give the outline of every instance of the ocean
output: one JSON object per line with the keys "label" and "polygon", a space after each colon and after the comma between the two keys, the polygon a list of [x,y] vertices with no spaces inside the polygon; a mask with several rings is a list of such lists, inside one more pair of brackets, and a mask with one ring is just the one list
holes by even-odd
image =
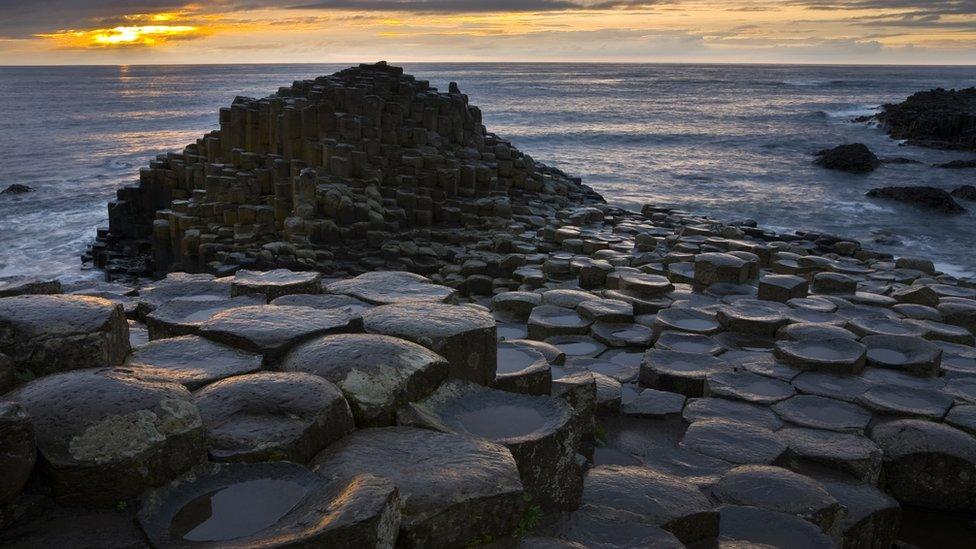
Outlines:
{"label": "ocean", "polygon": [[[963,203],[971,212],[949,217],[863,196],[872,187],[892,185],[930,185],[947,189],[976,182],[976,170],[935,169],[930,165],[976,155],[903,146],[872,125],[852,122],[852,118],[876,112],[882,103],[900,101],[917,90],[976,86],[976,67],[912,67],[571,64],[407,64],[405,70],[443,90],[454,80],[483,111],[489,129],[537,159],[581,177],[613,204],[636,209],[648,202],[728,221],[750,219],[778,231],[819,230],[861,239],[870,247],[897,254],[928,256],[946,273],[976,275],[976,203]],[[336,72],[346,65],[280,65],[41,67],[0,67],[0,189],[16,183],[32,186],[37,192],[0,198],[0,276],[35,274],[71,280],[100,276],[97,271],[83,270],[80,257],[100,226],[108,225],[106,205],[118,187],[138,181],[138,170],[157,154],[176,151],[218,125],[217,111],[239,95],[262,97],[293,81]],[[922,163],[886,165],[866,176],[827,171],[811,164],[814,151],[850,142],[864,142],[881,157],[900,155]]]}

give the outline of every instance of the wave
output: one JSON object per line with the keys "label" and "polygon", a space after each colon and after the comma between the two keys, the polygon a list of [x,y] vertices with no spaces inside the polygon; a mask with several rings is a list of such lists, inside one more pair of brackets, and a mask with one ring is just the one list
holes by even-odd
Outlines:
{"label": "wave", "polygon": [[860,105],[856,106],[831,110],[820,110],[816,111],[818,115],[828,118],[835,119],[852,119],[865,116],[873,116],[881,112],[881,107],[876,105]]}

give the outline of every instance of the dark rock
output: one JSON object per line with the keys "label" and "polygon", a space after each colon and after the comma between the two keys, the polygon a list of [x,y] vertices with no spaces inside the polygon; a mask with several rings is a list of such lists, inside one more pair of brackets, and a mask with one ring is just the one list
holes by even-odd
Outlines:
{"label": "dark rock", "polygon": [[843,509],[834,497],[813,479],[779,467],[756,465],[748,465],[734,468],[721,478],[711,489],[714,496],[720,501],[727,504],[751,506],[789,514],[808,521],[816,525],[825,533],[829,533],[834,524],[843,516]]}
{"label": "dark rock", "polygon": [[7,354],[16,368],[40,376],[62,371],[86,368],[120,365],[129,351],[128,324],[122,307],[102,298],[68,295],[22,295],[0,299],[0,352]]}
{"label": "dark rock", "polygon": [[859,143],[842,145],[831,149],[820,150],[817,154],[816,164],[825,168],[853,173],[866,173],[875,170],[881,163],[877,156],[866,146]]}
{"label": "dark rock", "polygon": [[331,293],[351,296],[371,304],[378,305],[398,304],[416,302],[447,303],[456,300],[457,292],[451,288],[431,283],[430,279],[413,273],[376,271],[364,274],[354,278],[329,284],[326,289]]}
{"label": "dark rock", "polygon": [[914,94],[901,103],[883,105],[883,111],[876,117],[893,138],[908,140],[911,144],[936,148],[976,150],[976,91],[976,87],[958,90],[937,88],[932,90],[919,92]]}
{"label": "dark rock", "polygon": [[145,549],[148,545],[144,535],[133,518],[131,512],[111,510],[56,507],[47,510],[27,522],[0,534],[0,546],[11,549],[57,548],[64,549]]}
{"label": "dark rock", "polygon": [[4,505],[15,497],[25,485],[33,470],[36,458],[35,438],[31,419],[24,407],[17,403],[5,400],[0,400],[0,469],[3,473],[0,477],[0,506]]}
{"label": "dark rock", "polygon": [[322,310],[305,307],[262,305],[235,308],[216,313],[201,325],[199,334],[209,339],[246,350],[261,353],[268,361],[280,358],[294,346],[312,337],[336,333],[357,331],[355,324],[356,317],[339,309]]}
{"label": "dark rock", "polygon": [[829,537],[813,524],[790,514],[750,506],[724,505],[719,507],[720,517],[720,534],[723,546],[735,548],[756,548],[827,549],[836,547]]}
{"label": "dark rock", "polygon": [[903,157],[885,157],[880,159],[883,164],[901,165],[912,164],[922,164],[919,160]]}
{"label": "dark rock", "polygon": [[515,459],[526,493],[544,510],[572,510],[578,507],[582,488],[582,473],[575,458],[582,436],[580,424],[574,420],[572,408],[560,398],[521,395],[490,389],[463,380],[450,380],[443,385],[428,398],[416,403],[409,403],[398,414],[398,421],[402,424],[418,426],[466,436],[483,438],[507,447]]}
{"label": "dark rock", "polygon": [[383,335],[363,334],[341,334],[314,339],[297,347],[285,357],[281,365],[282,370],[308,373],[320,376],[337,385],[348,401],[359,427],[377,427],[395,425],[396,409],[405,403],[422,399],[434,391],[448,376],[449,365],[445,359],[424,347],[408,341]]}
{"label": "dark rock", "polygon": [[56,497],[66,503],[93,506],[111,506],[136,496],[149,487],[157,486],[178,476],[205,458],[205,444],[203,428],[198,410],[189,392],[179,384],[143,380],[123,369],[90,369],[49,376],[33,381],[9,394],[9,398],[22,404],[33,420],[39,454],[43,459],[45,473],[53,486]]}
{"label": "dark rock", "polygon": [[299,465],[291,463],[260,463],[256,464],[207,464],[194,469],[190,474],[146,495],[138,515],[139,522],[154,547],[183,547],[198,546],[243,548],[328,547],[333,548],[392,547],[396,539],[400,520],[398,490],[390,480],[370,475],[360,475],[328,481]]}
{"label": "dark rock", "polygon": [[672,533],[683,543],[690,543],[715,537],[718,533],[719,517],[706,497],[693,485],[673,476],[640,466],[627,467],[623,466],[606,465],[595,467],[587,472],[583,500],[584,504],[594,507],[608,508],[635,514],[643,522],[660,527]]}
{"label": "dark rock", "polygon": [[[630,512],[589,505],[585,505],[578,510],[558,520],[553,529],[555,535],[561,540],[566,540],[567,545],[552,546],[556,549],[572,549],[583,548],[592,549],[635,548],[676,549],[686,547],[674,535],[659,527],[643,522],[641,516]],[[530,548],[549,549],[550,546],[526,545]]]}
{"label": "dark rock", "polygon": [[497,364],[497,334],[495,322],[491,315],[478,307],[465,305],[457,306],[438,303],[410,302],[377,307],[362,314],[365,332],[402,338],[424,346],[447,359],[450,364],[450,377],[469,380],[486,385],[495,379]]}
{"label": "dark rock", "polygon": [[942,189],[928,186],[913,186],[911,187],[888,187],[876,188],[869,191],[866,196],[873,198],[880,198],[898,201],[948,214],[963,214],[966,210],[955,201],[949,193]]}
{"label": "dark rock", "polygon": [[271,270],[273,271],[261,272],[242,270],[237,272],[231,286],[231,295],[234,297],[246,295],[263,295],[268,302],[286,295],[301,294],[317,294],[322,292],[321,274],[313,272],[295,272],[284,269]]}
{"label": "dark rock", "polygon": [[206,432],[210,456],[215,461],[242,461],[251,462],[285,460],[301,463],[307,462],[318,452],[355,429],[352,414],[340,390],[330,382],[320,377],[300,372],[263,372],[229,378],[209,385],[194,394]]}
{"label": "dark rock", "polygon": [[12,195],[29,193],[35,190],[31,187],[20,184],[12,184],[6,188],[2,191],[0,191],[0,195]]}
{"label": "dark rock", "polygon": [[976,509],[976,439],[970,435],[947,425],[921,420],[907,419],[881,424],[872,430],[871,437],[884,452],[884,463],[883,484],[886,491],[904,504],[927,509],[969,511]]}
{"label": "dark rock", "polygon": [[935,167],[947,169],[963,169],[976,168],[976,160],[954,160],[949,162],[936,165]]}
{"label": "dark rock", "polygon": [[197,336],[184,336],[153,341],[134,349],[125,362],[125,367],[131,369],[142,378],[179,383],[191,390],[198,389],[210,383],[229,377],[252,373],[261,369],[262,361],[261,355],[255,354],[218,344]]}
{"label": "dark rock", "polygon": [[953,197],[966,200],[976,201],[976,186],[970,185],[965,185],[955,189],[950,193]]}
{"label": "dark rock", "polygon": [[515,461],[507,448],[489,441],[429,430],[406,427],[390,427],[356,431],[319,454],[314,461],[314,471],[328,479],[340,479],[363,473],[368,473],[389,478],[399,489],[403,505],[398,544],[408,547],[452,548],[465,546],[488,536],[499,538],[511,533],[517,525],[525,505],[523,488]]}
{"label": "dark rock", "polygon": [[12,277],[4,277],[0,278],[0,298],[22,295],[49,294],[58,294],[62,292],[62,286],[59,280],[45,280],[22,276],[16,276]]}

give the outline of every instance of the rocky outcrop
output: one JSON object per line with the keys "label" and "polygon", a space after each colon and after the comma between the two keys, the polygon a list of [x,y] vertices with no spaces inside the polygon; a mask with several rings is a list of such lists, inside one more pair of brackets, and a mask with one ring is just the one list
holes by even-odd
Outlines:
{"label": "rocky outcrop", "polygon": [[885,187],[872,189],[865,195],[872,198],[879,198],[897,201],[947,214],[960,214],[967,210],[957,203],[949,193],[942,189],[926,186],[916,186],[914,187]]}
{"label": "rocky outcrop", "polygon": [[961,169],[976,168],[976,160],[956,160],[936,165],[935,167],[947,169]]}
{"label": "rocky outcrop", "polygon": [[3,191],[0,191],[0,195],[13,195],[24,194],[35,191],[34,189],[28,186],[20,184],[12,184],[4,189]]}
{"label": "rocky outcrop", "polygon": [[857,173],[866,173],[875,170],[883,162],[866,146],[859,143],[842,145],[831,149],[820,150],[814,163],[828,169]]}
{"label": "rocky outcrop", "polygon": [[546,210],[603,201],[593,191],[559,171],[540,164],[485,129],[481,113],[454,84],[446,94],[390,65],[380,63],[346,69],[333,75],[295,83],[262,100],[240,97],[220,112],[220,127],[179,152],[160,156],[141,172],[138,184],[119,189],[117,200],[109,204],[109,229],[101,231],[91,253],[95,263],[113,275],[150,273],[161,274],[174,270],[223,274],[250,267],[359,273],[385,265],[426,275],[453,258],[452,243],[481,240],[488,231],[506,232],[509,225]]}
{"label": "rocky outcrop", "polygon": [[955,189],[950,193],[952,197],[972,201],[976,201],[976,186],[970,185],[965,185],[959,187]]}
{"label": "rocky outcrop", "polygon": [[914,145],[945,149],[976,150],[976,88],[949,90],[939,88],[914,94],[901,103],[883,105],[883,111],[876,116],[886,130],[893,138],[906,140]]}

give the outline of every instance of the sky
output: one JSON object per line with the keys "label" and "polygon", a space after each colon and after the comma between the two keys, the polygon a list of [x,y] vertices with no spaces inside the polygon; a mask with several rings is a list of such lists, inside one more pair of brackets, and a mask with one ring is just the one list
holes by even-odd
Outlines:
{"label": "sky", "polygon": [[976,64],[976,0],[493,0],[342,0],[320,1],[212,0],[202,3],[173,0],[0,0],[0,65],[343,62],[389,61],[394,62],[665,62],[881,64]]}

